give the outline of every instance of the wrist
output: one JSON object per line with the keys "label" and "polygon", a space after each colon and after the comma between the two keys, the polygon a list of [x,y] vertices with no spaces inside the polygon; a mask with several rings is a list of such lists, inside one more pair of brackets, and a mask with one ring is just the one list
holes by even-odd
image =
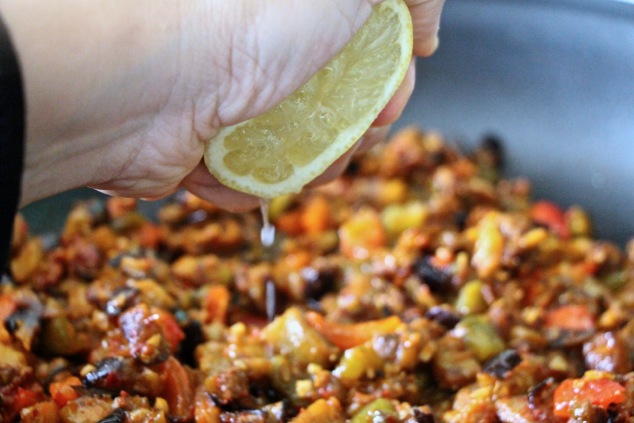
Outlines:
{"label": "wrist", "polygon": [[[176,74],[176,64],[164,61],[177,48],[178,14],[164,9],[177,7],[162,1],[140,0],[131,3],[126,0],[87,2],[75,0],[0,0],[0,9],[11,32],[22,66],[26,105],[26,129],[25,162],[22,186],[22,206],[38,199],[80,186],[103,183],[129,160],[154,116],[165,101],[165,94],[155,87],[165,87],[168,94]],[[173,22],[164,19],[173,16]]]}

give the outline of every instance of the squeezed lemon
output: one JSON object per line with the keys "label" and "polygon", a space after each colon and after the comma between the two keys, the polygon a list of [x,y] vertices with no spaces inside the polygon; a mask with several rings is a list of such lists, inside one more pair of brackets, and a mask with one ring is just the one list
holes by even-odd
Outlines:
{"label": "squeezed lemon", "polygon": [[403,0],[386,0],[375,7],[367,22],[337,56],[294,93],[277,106],[264,114],[241,123],[221,129],[217,135],[206,143],[205,162],[209,170],[224,184],[234,189],[264,198],[270,198],[299,191],[347,151],[368,129],[402,82],[411,59],[413,43],[411,15]]}

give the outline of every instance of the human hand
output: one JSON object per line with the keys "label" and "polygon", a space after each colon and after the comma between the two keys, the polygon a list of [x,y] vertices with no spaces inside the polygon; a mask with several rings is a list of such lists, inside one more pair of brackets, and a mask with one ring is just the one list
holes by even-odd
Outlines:
{"label": "human hand", "polygon": [[[151,198],[163,196],[182,186],[200,196],[226,208],[243,209],[256,205],[253,197],[230,190],[216,181],[201,163],[204,141],[212,137],[222,126],[231,125],[260,114],[273,107],[304,83],[347,43],[369,16],[373,0],[323,0],[319,2],[280,0],[273,2],[192,0],[188,2],[156,0],[78,2],[74,0],[0,0],[0,9],[12,33],[22,65],[27,104],[27,139],[22,205],[60,191],[86,185],[118,195]],[[415,54],[426,55],[433,53],[442,0],[408,0],[415,23]],[[357,148],[365,148],[386,134],[386,126],[398,117],[414,87],[414,67],[412,63],[403,85]],[[355,149],[351,151],[319,179],[323,181],[341,169]]]}

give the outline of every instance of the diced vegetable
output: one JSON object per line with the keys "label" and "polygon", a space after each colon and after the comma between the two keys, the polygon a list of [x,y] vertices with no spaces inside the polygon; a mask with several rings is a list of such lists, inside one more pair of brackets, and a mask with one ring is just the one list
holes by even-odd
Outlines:
{"label": "diced vegetable", "polygon": [[544,200],[533,203],[529,213],[532,219],[539,224],[544,225],[557,235],[566,240],[570,236],[570,232],[568,228],[563,210],[559,206],[552,202]]}
{"label": "diced vegetable", "polygon": [[157,322],[161,329],[162,334],[169,346],[172,353],[176,352],[180,343],[185,337],[185,335],[176,320],[174,315],[162,309],[156,308],[152,310],[159,316]]}
{"label": "diced vegetable", "polygon": [[46,401],[44,402],[40,402],[28,408],[22,410],[20,417],[22,423],[58,423],[61,421],[59,415],[59,409],[54,401]]}
{"label": "diced vegetable", "polygon": [[195,404],[194,397],[194,392],[188,375],[184,367],[174,357],[170,357],[163,365],[164,367],[163,372],[164,382],[162,396],[167,402],[169,406],[169,416],[179,421],[190,421],[194,416],[194,408]]}
{"label": "diced vegetable", "polygon": [[404,204],[393,204],[386,207],[381,214],[381,220],[388,234],[393,237],[396,237],[407,229],[420,227],[424,222],[428,214],[427,207],[421,202],[412,202]]}
{"label": "diced vegetable", "polygon": [[372,252],[385,246],[387,239],[386,234],[378,214],[373,209],[365,208],[357,212],[341,225],[339,230],[340,244],[340,249],[345,256],[352,259],[366,259]]}
{"label": "diced vegetable", "polygon": [[470,281],[461,288],[457,297],[455,307],[458,311],[464,315],[479,313],[485,310],[487,306],[482,290],[483,290],[484,285],[481,280],[477,279]]}
{"label": "diced vegetable", "polygon": [[390,333],[396,330],[402,323],[398,316],[392,316],[379,320],[369,321],[351,324],[343,324],[334,322],[327,319],[321,314],[314,312],[307,312],[305,316],[308,323],[312,326],[327,339],[339,348],[343,350],[360,345],[372,339],[373,336],[383,334]]}
{"label": "diced vegetable", "polygon": [[51,383],[49,387],[49,391],[52,398],[59,407],[63,407],[70,401],[79,397],[79,394],[74,387],[79,387],[83,385],[80,379],[74,376],[70,376],[60,381]]}
{"label": "diced vegetable", "polygon": [[479,232],[474,249],[472,259],[472,263],[476,270],[480,278],[486,279],[492,276],[501,266],[502,255],[504,250],[504,238],[498,225],[497,216],[494,212],[489,212],[482,220],[479,225]]}
{"label": "diced vegetable", "polygon": [[332,397],[328,399],[320,399],[314,402],[308,407],[300,412],[300,413],[296,418],[292,420],[292,423],[342,423],[346,421],[341,405],[335,397]]}
{"label": "diced vegetable", "polygon": [[385,363],[376,353],[371,347],[363,345],[347,349],[344,353],[338,365],[332,373],[337,377],[345,384],[349,384],[358,380],[366,375],[371,375],[378,370],[382,368]]}
{"label": "diced vegetable", "polygon": [[206,322],[217,322],[226,323],[228,308],[229,310],[230,298],[230,291],[223,285],[211,285],[208,290],[204,300],[203,306],[206,313]]}
{"label": "diced vegetable", "polygon": [[40,342],[49,354],[66,355],[72,355],[89,346],[82,343],[76,329],[69,319],[64,314],[51,319],[43,325]]}
{"label": "diced vegetable", "polygon": [[43,256],[43,251],[40,239],[32,239],[26,242],[25,246],[21,249],[19,254],[11,260],[10,265],[11,273],[16,281],[20,283],[26,282],[31,275],[35,272]]}
{"label": "diced vegetable", "polygon": [[544,325],[547,327],[563,329],[574,331],[587,331],[595,329],[595,318],[586,305],[565,305],[548,311],[545,317]]}
{"label": "diced vegetable", "polygon": [[286,356],[293,362],[300,365],[307,365],[311,363],[322,365],[328,365],[333,350],[331,346],[322,336],[317,330],[310,326],[298,308],[291,307],[283,314],[277,317],[269,324],[264,328],[262,333],[264,340],[275,348],[276,352]]}
{"label": "diced vegetable", "polygon": [[498,334],[493,326],[484,316],[476,315],[464,317],[458,324],[455,329],[456,333],[461,335],[467,345],[476,355],[479,360],[483,362],[502,352],[506,347],[504,341]]}
{"label": "diced vegetable", "polygon": [[13,407],[18,411],[35,404],[42,398],[42,393],[31,389],[25,389],[21,387],[18,387],[14,398]]}
{"label": "diced vegetable", "polygon": [[330,207],[328,202],[324,196],[317,195],[309,199],[304,206],[301,215],[301,224],[304,231],[309,234],[318,234],[323,232],[329,228],[331,224]]}
{"label": "diced vegetable", "polygon": [[111,403],[105,399],[97,397],[80,397],[68,402],[60,411],[61,420],[65,423],[89,423],[98,422],[108,416],[112,412]]}
{"label": "diced vegetable", "polygon": [[610,379],[565,379],[554,392],[554,414],[559,417],[573,417],[574,407],[583,402],[588,402],[605,410],[612,404],[619,404],[624,402],[627,398],[625,388],[619,383]]}
{"label": "diced vegetable", "polygon": [[571,235],[575,237],[588,237],[592,235],[592,222],[585,210],[577,206],[572,206],[564,213],[565,221]]}
{"label": "diced vegetable", "polygon": [[500,379],[504,378],[508,372],[512,371],[521,361],[521,358],[517,352],[517,351],[509,349],[503,351],[489,360],[485,365],[483,371]]}
{"label": "diced vegetable", "polygon": [[385,398],[379,398],[365,406],[354,415],[350,421],[350,423],[364,423],[380,421],[382,422],[389,421],[398,421],[398,413],[391,401]]}

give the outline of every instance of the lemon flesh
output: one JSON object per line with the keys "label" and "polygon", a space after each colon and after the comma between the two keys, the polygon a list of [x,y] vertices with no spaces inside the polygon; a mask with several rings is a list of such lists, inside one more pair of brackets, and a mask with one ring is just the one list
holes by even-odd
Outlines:
{"label": "lemon flesh", "polygon": [[334,59],[318,72],[304,85],[277,106],[264,114],[241,123],[221,129],[217,135],[206,143],[204,160],[208,169],[222,183],[236,190],[264,198],[270,198],[299,191],[341,156],[364,134],[398,88],[406,73],[412,53],[413,38],[411,16],[403,0],[386,0],[375,7],[367,22]]}

